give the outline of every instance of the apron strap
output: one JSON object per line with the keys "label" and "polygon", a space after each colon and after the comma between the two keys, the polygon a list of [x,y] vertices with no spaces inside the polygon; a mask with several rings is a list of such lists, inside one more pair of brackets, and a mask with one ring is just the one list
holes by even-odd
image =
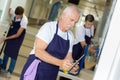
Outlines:
{"label": "apron strap", "polygon": [[[56,28],[56,33],[54,34],[57,34],[58,30],[58,23],[57,21]],[[69,39],[68,30],[67,32],[67,41]]]}

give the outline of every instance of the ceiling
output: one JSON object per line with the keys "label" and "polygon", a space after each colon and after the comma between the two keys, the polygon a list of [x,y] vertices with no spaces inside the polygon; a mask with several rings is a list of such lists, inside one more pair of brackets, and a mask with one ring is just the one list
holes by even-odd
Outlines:
{"label": "ceiling", "polygon": [[80,10],[83,14],[84,15],[88,14],[92,14],[96,17],[94,18],[98,18],[98,19],[102,17],[105,5],[106,5],[106,0],[80,0],[79,3],[78,8],[79,6]]}

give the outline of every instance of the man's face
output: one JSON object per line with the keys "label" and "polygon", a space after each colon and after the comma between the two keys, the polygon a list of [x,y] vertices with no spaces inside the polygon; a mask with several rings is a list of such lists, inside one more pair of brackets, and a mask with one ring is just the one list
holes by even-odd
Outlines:
{"label": "man's face", "polygon": [[16,15],[16,19],[18,19],[22,18],[22,15]]}
{"label": "man's face", "polygon": [[85,27],[87,28],[91,28],[93,24],[93,22],[85,21]]}
{"label": "man's face", "polygon": [[74,26],[79,19],[80,15],[76,12],[71,12],[73,13],[68,13],[63,15],[63,20],[62,18],[63,25],[65,29],[65,30],[69,30],[70,28]]}

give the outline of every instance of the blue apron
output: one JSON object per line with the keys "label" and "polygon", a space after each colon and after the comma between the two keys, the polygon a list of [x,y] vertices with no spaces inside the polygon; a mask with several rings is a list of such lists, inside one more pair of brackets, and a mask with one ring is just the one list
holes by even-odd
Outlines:
{"label": "blue apron", "polygon": [[[74,60],[76,60],[80,58],[83,54],[83,49],[79,41],[78,43],[73,46],[73,54],[72,55]],[[85,36],[85,40],[88,46],[91,42],[92,35],[91,37],[90,37],[86,35]]]}
{"label": "blue apron", "polygon": [[[4,51],[5,54],[10,57],[16,60],[19,52],[19,50],[24,38],[26,30],[24,28],[24,31],[22,33],[18,38],[12,39],[6,41],[6,45]],[[20,24],[21,20],[16,22],[15,19],[15,18],[14,16],[13,24],[11,25],[9,30],[7,36],[10,36],[17,33],[20,27]]]}
{"label": "blue apron", "polygon": [[[58,35],[57,36],[58,30],[58,25],[57,23],[56,33],[55,33],[52,41],[51,41],[46,49],[47,52],[51,54],[50,55],[54,56],[55,57],[60,59],[64,59],[66,56],[68,52],[69,48],[69,47],[68,32],[67,35],[67,40],[65,40]],[[59,67],[45,62],[41,60],[39,61],[42,61],[38,64],[37,71],[36,75],[34,80],[56,80],[59,69]],[[25,71],[26,73],[27,68],[29,68],[31,63],[36,59],[38,59],[34,56],[36,55],[30,55],[27,62],[24,67],[22,72],[21,79],[19,80],[25,80],[24,77]]]}
{"label": "blue apron", "polygon": [[[84,53],[84,47],[83,49],[81,45],[80,42],[76,44],[73,46],[73,54],[72,55],[74,60],[78,60]],[[91,42],[92,34],[90,37],[86,35],[85,36],[85,40],[88,46]],[[84,64],[83,67],[81,68],[84,68]]]}

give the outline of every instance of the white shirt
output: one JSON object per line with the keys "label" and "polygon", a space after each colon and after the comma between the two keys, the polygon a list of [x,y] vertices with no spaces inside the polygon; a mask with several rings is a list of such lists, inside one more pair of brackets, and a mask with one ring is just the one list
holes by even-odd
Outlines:
{"label": "white shirt", "polygon": [[[16,21],[20,21],[21,20],[20,25],[22,28],[26,29],[27,28],[28,20],[26,16],[25,15],[24,13],[22,19],[23,20],[19,19],[14,20]],[[10,11],[10,15],[11,13],[13,20],[15,16],[15,11],[16,10],[12,9]]]}
{"label": "white shirt", "polygon": [[[41,39],[47,43],[48,45],[50,43],[53,38],[55,33],[56,33],[56,27],[57,21],[52,21],[54,22],[48,22],[43,25],[38,32],[36,36],[37,37]],[[62,32],[58,27],[58,31],[57,34],[64,39],[67,40],[67,36],[68,34],[68,38],[70,42],[70,46],[68,52],[72,52],[73,42],[74,44],[74,38],[73,33],[69,30],[66,32]],[[34,43],[34,47],[30,54],[34,54],[35,52],[35,45]]]}
{"label": "white shirt", "polygon": [[75,39],[75,43],[73,44],[77,44],[79,42],[85,41],[85,36],[86,34],[89,38],[90,37],[94,35],[94,26],[93,26],[90,28],[89,29],[84,27],[84,25],[80,26],[80,27],[76,29]]}

